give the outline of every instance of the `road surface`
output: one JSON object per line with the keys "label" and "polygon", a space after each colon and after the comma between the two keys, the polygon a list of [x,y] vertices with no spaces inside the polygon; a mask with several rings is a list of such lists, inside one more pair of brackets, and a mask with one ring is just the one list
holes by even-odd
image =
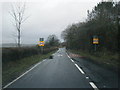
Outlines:
{"label": "road surface", "polygon": [[[53,59],[46,59],[42,61],[37,64],[31,69],[29,70],[25,73],[12,82],[8,84],[5,88],[91,88],[89,89],[93,90],[93,88],[97,90],[98,89],[95,82],[88,76],[90,72],[88,70],[88,74],[85,70],[85,69],[83,70],[81,66],[82,66],[83,63],[81,63],[81,64],[76,61],[72,60],[66,52],[65,48],[60,48],[57,52],[53,54]],[[94,76],[94,73],[93,74]]]}

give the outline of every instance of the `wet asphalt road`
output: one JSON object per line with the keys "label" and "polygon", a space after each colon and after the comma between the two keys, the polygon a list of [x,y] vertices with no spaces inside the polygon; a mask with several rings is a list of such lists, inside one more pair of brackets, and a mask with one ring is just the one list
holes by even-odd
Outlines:
{"label": "wet asphalt road", "polygon": [[90,84],[88,78],[87,80],[85,74],[82,74],[78,68],[76,67],[75,63],[72,62],[66,53],[65,49],[64,48],[60,48],[56,53],[53,54],[54,58],[52,59],[46,59],[44,60],[37,66],[29,72],[13,83],[9,86],[6,88],[91,88],[92,90],[92,86]]}
{"label": "wet asphalt road", "polygon": [[73,58],[69,57],[69,55],[70,53],[67,54],[65,48],[60,48],[57,52],[53,54],[53,59],[46,59],[38,63],[34,68],[29,71],[24,75],[18,79],[14,82],[10,84],[7,88],[88,88],[92,90],[94,90],[93,88],[98,88],[96,90],[100,89],[101,88],[118,88],[118,74],[109,70],[106,69],[88,60],[85,60],[81,58]]}

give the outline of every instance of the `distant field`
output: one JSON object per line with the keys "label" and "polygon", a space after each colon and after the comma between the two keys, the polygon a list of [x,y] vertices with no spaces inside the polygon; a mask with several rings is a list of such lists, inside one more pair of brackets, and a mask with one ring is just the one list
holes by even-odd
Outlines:
{"label": "distant field", "polygon": [[[17,44],[13,43],[2,43],[4,44],[0,44],[0,48],[3,47],[1,48],[10,47],[17,47]],[[36,44],[21,44],[22,47],[27,47],[25,46],[29,47],[27,46],[31,47],[32,46],[36,46]]]}

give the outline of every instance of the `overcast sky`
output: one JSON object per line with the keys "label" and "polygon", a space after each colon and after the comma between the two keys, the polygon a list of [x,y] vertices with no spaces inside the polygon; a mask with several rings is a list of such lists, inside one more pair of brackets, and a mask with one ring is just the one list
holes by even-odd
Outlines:
{"label": "overcast sky", "polygon": [[[57,35],[58,38],[62,40],[61,37],[61,32],[69,25],[73,23],[82,22],[87,18],[87,10],[93,10],[91,9],[101,1],[101,0],[64,0],[39,0],[39,2],[28,2],[26,3],[26,7],[25,16],[31,16],[23,23],[22,28],[22,39],[21,37],[22,44],[37,44],[40,37],[44,37],[46,39],[49,35],[53,34]],[[2,16],[2,39],[3,39],[2,43],[15,43],[16,39],[16,38],[12,35],[16,33],[16,29],[13,25],[13,19],[9,13],[9,12],[11,9],[11,3],[13,2],[6,2],[2,3],[2,10],[0,10],[0,16]],[[1,22],[0,24],[1,26]]]}

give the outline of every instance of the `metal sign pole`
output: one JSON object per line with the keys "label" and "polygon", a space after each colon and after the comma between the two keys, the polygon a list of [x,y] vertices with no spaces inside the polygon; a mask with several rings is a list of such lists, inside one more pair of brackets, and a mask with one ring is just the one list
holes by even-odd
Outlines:
{"label": "metal sign pole", "polygon": [[43,55],[43,46],[41,46],[41,52]]}
{"label": "metal sign pole", "polygon": [[95,47],[95,53],[97,49],[97,47],[96,43],[95,45],[94,49]]}

